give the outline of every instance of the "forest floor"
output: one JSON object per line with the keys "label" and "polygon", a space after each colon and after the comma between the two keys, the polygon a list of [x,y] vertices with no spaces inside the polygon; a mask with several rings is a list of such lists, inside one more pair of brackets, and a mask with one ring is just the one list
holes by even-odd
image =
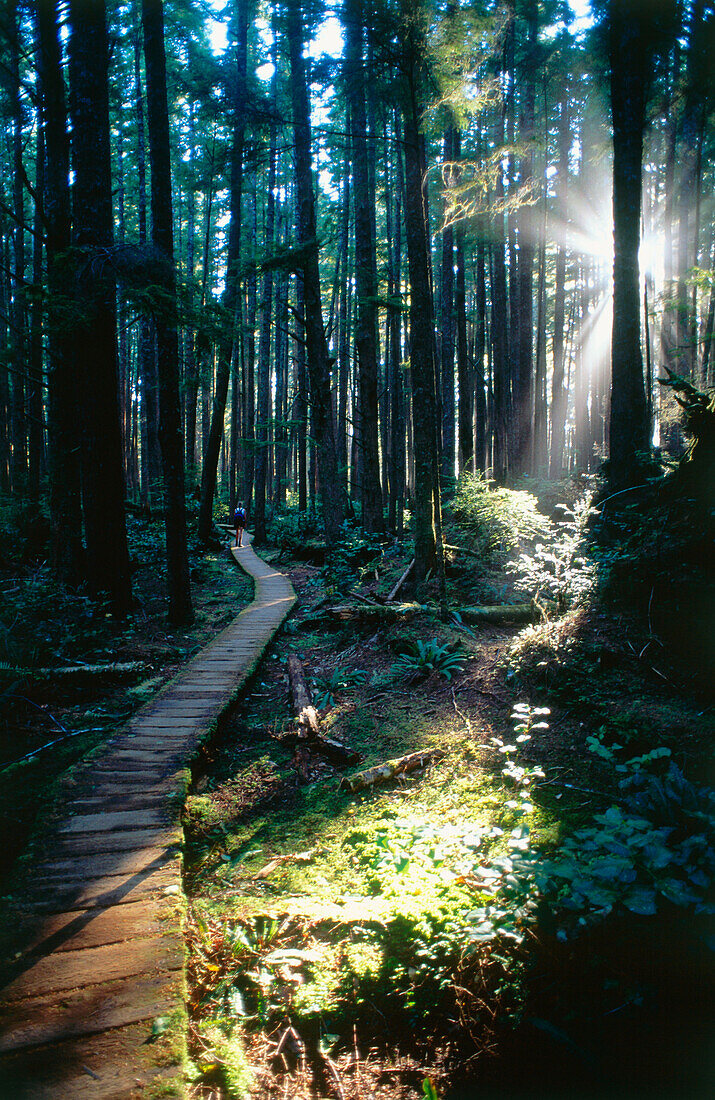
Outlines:
{"label": "forest floor", "polygon": [[[705,1097],[715,1081],[708,1050],[714,1022],[712,952],[703,943],[702,917],[683,910],[672,878],[655,906],[644,861],[626,861],[632,820],[621,780],[635,758],[663,788],[671,761],[686,775],[704,782],[714,723],[700,683],[683,664],[674,664],[641,621],[621,610],[579,610],[533,626],[445,624],[427,610],[376,627],[373,619],[320,623],[319,610],[342,599],[326,593],[324,568],[291,559],[282,564],[299,596],[298,608],[260,667],[251,693],[197,769],[185,816],[191,956],[189,974],[194,1097],[458,1098],[492,1096]],[[591,886],[571,874],[586,901],[560,928],[534,902],[533,882],[561,843],[580,829],[584,845],[597,846],[613,815]],[[287,669],[289,654],[299,657],[319,711],[321,732],[360,754],[360,763],[341,770],[319,753],[298,753],[286,734],[295,729]],[[513,599],[508,575],[453,562],[449,601],[455,609],[491,592]],[[393,546],[353,586],[347,602],[384,596],[407,564],[406,548]],[[352,793],[340,779],[419,751],[425,766]],[[418,642],[460,655],[449,676],[417,667]],[[674,833],[654,818],[633,843],[651,845]],[[516,858],[527,849],[534,860],[526,880]]]}
{"label": "forest floor", "polygon": [[[532,625],[465,625],[460,610],[524,599],[502,555],[480,561],[482,542],[451,526],[446,538],[474,552],[448,556],[448,596],[456,617],[440,621],[434,582],[408,595],[421,601],[392,622],[354,614],[346,621],[322,619],[328,606],[347,602],[354,609],[383,599],[408,564],[410,540],[351,546],[336,577],[320,561],[276,551],[265,553],[293,582],[300,602],[222,732],[196,760],[185,815],[189,943],[190,1087],[195,1098],[411,1098],[456,1100],[474,1097],[705,1097],[715,1084],[711,1041],[715,1019],[711,911],[704,902],[714,829],[711,758],[713,718],[707,673],[691,658],[700,643],[685,625],[679,645],[662,644],[652,593],[639,617],[620,600],[585,599],[579,609]],[[121,724],[252,598],[249,585],[222,550],[191,549],[196,624],[190,631],[169,631],[165,619],[162,525],[130,520],[137,612],[125,624],[54,588],[31,546],[4,561],[0,575],[0,809],[6,871],[51,806],[55,780]],[[290,655],[299,658],[319,712],[320,732],[360,754],[360,762],[341,769],[290,741],[296,725],[286,672]],[[342,779],[419,751],[422,767],[351,792]],[[55,678],[36,670],[60,666],[106,666]],[[707,625],[707,601],[697,581],[695,609]],[[533,536],[512,553],[535,553]]]}

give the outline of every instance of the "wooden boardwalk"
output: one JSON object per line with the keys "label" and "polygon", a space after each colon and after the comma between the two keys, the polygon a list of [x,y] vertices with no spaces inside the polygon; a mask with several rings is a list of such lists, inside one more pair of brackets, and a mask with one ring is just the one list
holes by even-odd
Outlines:
{"label": "wooden boardwalk", "polygon": [[16,1100],[85,1100],[183,1095],[181,1068],[184,1038],[184,967],[181,812],[188,782],[187,766],[197,747],[233,703],[296,599],[291,584],[245,546],[232,552],[243,569],[255,579],[255,600],[107,745],[71,773],[61,817],[44,832],[41,851],[28,867],[21,891],[3,901],[3,985],[0,989],[0,1097]]}

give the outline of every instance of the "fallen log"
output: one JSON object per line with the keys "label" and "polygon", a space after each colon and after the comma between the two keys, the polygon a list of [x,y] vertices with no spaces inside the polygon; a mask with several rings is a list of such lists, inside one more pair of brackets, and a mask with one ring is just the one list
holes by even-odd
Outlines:
{"label": "fallen log", "polygon": [[293,742],[296,750],[296,758],[302,774],[306,772],[307,764],[304,758],[306,748],[319,753],[332,763],[342,766],[358,763],[361,758],[359,754],[336,740],[322,736],[319,731],[319,718],[313,704],[300,659],[294,654],[289,654],[288,659],[288,671],[293,707],[298,725],[297,735],[282,738],[284,743]]}
{"label": "fallen log", "polygon": [[316,614],[311,614],[300,620],[296,620],[296,629],[302,630],[316,628],[330,629],[339,627],[345,623],[362,623],[370,627],[378,626],[397,621],[407,621],[419,612],[424,610],[423,606],[417,603],[387,604],[371,603],[342,604],[326,608]]}
{"label": "fallen log", "polygon": [[321,564],[326,560],[327,549],[325,544],[322,540],[312,539],[306,541],[300,545],[292,548],[291,553],[294,558],[298,560],[303,560],[312,561]]}
{"label": "fallen log", "polygon": [[387,603],[391,603],[395,598],[408,578],[414,567],[416,562],[416,558],[413,558],[387,597]]}
{"label": "fallen log", "polygon": [[482,553],[466,548],[444,543],[444,550],[453,552],[478,559],[483,560],[484,556]]}
{"label": "fallen log", "polygon": [[391,622],[401,619],[408,619],[423,609],[421,604],[415,603],[405,603],[388,605],[366,604],[345,604],[327,608],[325,613],[328,617],[341,622],[351,622],[357,619],[361,621]]}
{"label": "fallen log", "polygon": [[87,664],[52,667],[28,668],[17,668],[10,666],[0,666],[0,675],[8,677],[24,679],[90,679],[103,676],[110,677],[120,677],[146,674],[155,671],[153,667],[139,661],[103,664]]}
{"label": "fallen log", "polygon": [[411,753],[403,757],[391,760],[342,779],[339,789],[353,793],[387,782],[396,777],[416,770],[444,756],[444,750],[436,749],[430,749]]}
{"label": "fallen log", "polygon": [[533,600],[527,603],[508,605],[498,605],[475,607],[464,607],[458,609],[458,614],[465,623],[470,624],[489,623],[493,624],[528,623],[541,621],[545,613],[553,612],[557,610],[556,604],[551,601],[537,602]]}
{"label": "fallen log", "polygon": [[296,654],[289,654],[287,661],[289,680],[294,713],[300,729],[305,735],[312,734],[317,736],[319,731],[319,723],[317,713],[313,706],[309,690],[304,675],[301,661]]}

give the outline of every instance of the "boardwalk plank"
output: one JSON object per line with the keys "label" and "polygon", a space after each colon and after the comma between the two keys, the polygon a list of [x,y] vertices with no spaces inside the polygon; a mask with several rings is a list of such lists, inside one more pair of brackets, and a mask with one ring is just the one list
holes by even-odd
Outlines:
{"label": "boardwalk plank", "polygon": [[0,1081],[10,1082],[12,1099],[130,1100],[141,1095],[145,1083],[159,1073],[167,1095],[183,1096],[177,1065],[152,1065],[146,1051],[152,1018],[182,1009],[184,997],[179,806],[186,788],[185,768],[200,741],[212,732],[256,666],[268,642],[296,599],[288,580],[259,560],[248,546],[233,555],[255,581],[256,599],[104,748],[103,752],[77,768],[66,785],[65,816],[48,829],[23,889],[4,901],[5,921],[0,946],[6,977],[0,992]]}

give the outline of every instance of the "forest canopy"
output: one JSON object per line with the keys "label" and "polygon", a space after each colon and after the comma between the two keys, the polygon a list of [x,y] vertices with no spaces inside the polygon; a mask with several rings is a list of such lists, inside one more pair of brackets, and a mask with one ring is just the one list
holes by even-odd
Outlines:
{"label": "forest canopy", "polygon": [[510,0],[371,0],[202,3],[106,0],[6,0],[2,7],[0,242],[0,492],[48,507],[52,570],[59,581],[108,595],[117,616],[132,606],[125,509],[166,516],[170,619],[191,621],[187,530],[209,541],[213,522],[245,500],[259,542],[275,509],[318,510],[329,547],[336,545],[344,518],[355,516],[367,532],[414,530],[417,581],[439,563],[442,502],[465,470],[503,484],[606,470],[612,492],[638,485],[687,449],[680,407],[668,378],[703,392],[713,385],[714,250],[712,126],[714,5],[707,0]]}

